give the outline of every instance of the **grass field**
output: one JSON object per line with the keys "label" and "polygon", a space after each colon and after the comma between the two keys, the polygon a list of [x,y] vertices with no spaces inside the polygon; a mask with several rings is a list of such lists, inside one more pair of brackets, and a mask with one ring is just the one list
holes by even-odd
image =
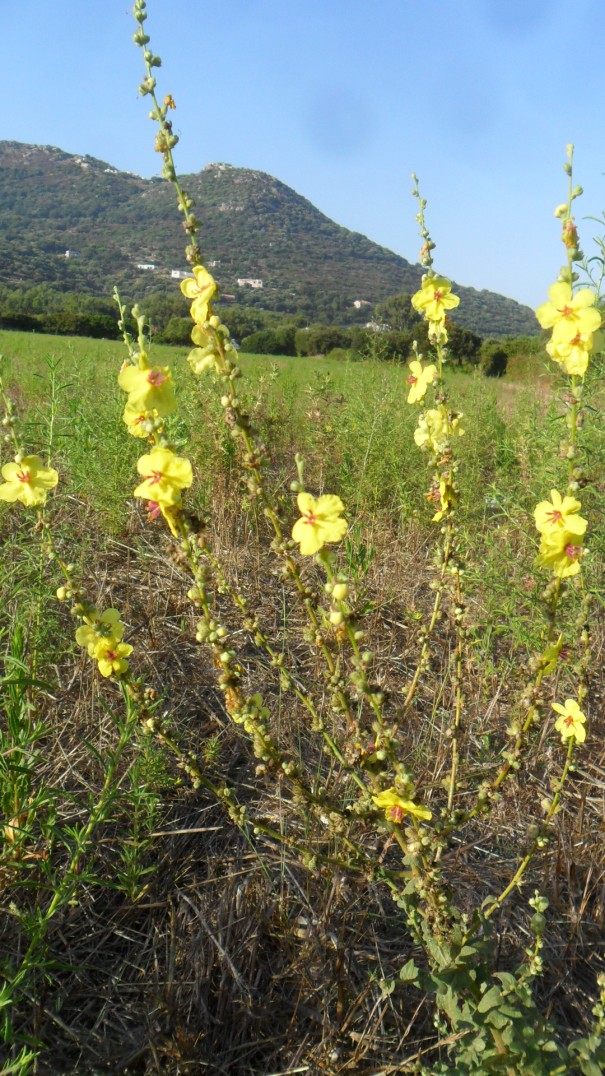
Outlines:
{"label": "grass field", "polygon": [[[158,737],[135,736],[114,759],[115,788],[78,867],[81,879],[52,920],[38,964],[20,986],[18,976],[41,909],[47,907],[73,847],[73,834],[101,793],[119,737],[119,689],[101,678],[77,642],[68,608],[53,596],[60,581],[23,516],[0,505],[4,727],[2,733],[5,840],[0,876],[3,887],[5,972],[16,986],[5,1072],[28,1070],[17,1058],[32,1050],[40,1073],[385,1073],[430,1071],[447,1057],[447,1038],[424,993],[398,978],[408,959],[420,956],[389,893],[374,877],[302,866],[294,844],[320,855],[330,841],[315,818],[301,823],[284,782],[262,780],[243,734],[227,719],[209,654],[195,642],[196,613],[186,595],[191,583],[161,520],[150,524],[131,495],[141,445],[127,435],[117,377],[125,352],[117,343],[0,332],[5,388],[15,403],[29,449],[43,455],[52,437],[52,461],[62,477],[49,507],[55,541],[99,608],[120,608],[137,676],[150,688],[178,743],[193,754],[211,781],[226,780],[270,829],[291,835],[291,843],[246,840],[204,788],[193,790],[177,755]],[[341,496],[350,528],[338,554],[351,580],[378,682],[392,711],[397,712],[433,595],[434,526],[426,499],[426,465],[412,438],[416,416],[406,403],[407,367],[242,355],[242,400],[269,453],[268,480],[284,519],[294,523],[295,452],[303,454],[307,489]],[[534,504],[561,483],[564,418],[556,381],[545,369],[517,361],[509,378],[489,380],[477,373],[447,372],[451,404],[464,414],[458,510],[470,640],[464,671],[462,807],[502,748],[512,707],[527,685],[528,662],[543,633],[539,599],[547,580],[535,571]],[[548,897],[543,977],[534,990],[541,1010],[557,1021],[564,1039],[586,1033],[604,962],[602,928],[605,917],[603,691],[604,435],[595,373],[583,432],[589,480],[581,500],[592,525],[585,585],[592,594],[589,735],[569,782],[548,844],[496,919],[497,968],[509,970],[530,941],[528,897],[537,885]],[[300,606],[270,553],[267,520],[247,491],[212,379],[193,382],[184,350],[158,346],[153,361],[173,368],[180,407],[168,430],[173,444],[191,458],[196,479],[186,501],[227,573],[294,670],[302,693],[322,692],[317,653],[308,645]],[[551,717],[532,737],[522,773],[503,786],[501,798],[485,822],[475,817],[455,835],[441,866],[461,910],[506,887],[526,849],[529,831],[560,760]],[[451,643],[445,621],[436,629],[417,697],[400,728],[401,752],[427,796],[438,797],[448,766],[447,712],[452,698]],[[245,620],[216,579],[212,584],[214,606],[238,644],[249,691],[262,691],[273,729],[290,754],[321,777],[334,765],[310,739],[307,715],[260,647],[245,634]],[[571,593],[559,630],[575,639],[582,595]],[[557,698],[571,690],[576,652],[555,673]],[[396,849],[380,832],[371,850],[386,865],[396,861]],[[306,577],[314,585],[318,569],[310,563]],[[19,772],[9,765],[18,746]]]}

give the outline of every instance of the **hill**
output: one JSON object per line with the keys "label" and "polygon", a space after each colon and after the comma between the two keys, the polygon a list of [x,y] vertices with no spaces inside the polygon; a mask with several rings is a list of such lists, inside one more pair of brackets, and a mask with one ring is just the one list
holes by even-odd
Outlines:
{"label": "hill", "polygon": [[[93,157],[69,154],[57,148],[0,141],[0,283],[14,288],[46,283],[62,289],[108,296],[116,283],[131,299],[174,287],[170,272],[187,269],[183,256],[185,241],[172,190],[164,180],[122,172]],[[223,164],[208,164],[201,172],[181,177],[184,185],[196,202],[198,215],[203,222],[202,241],[206,259],[220,281],[222,294],[267,310],[304,314],[308,320],[350,324],[368,321],[375,304],[394,294],[417,290],[422,269],[360,234],[337,225],[289,187],[265,173]],[[530,308],[495,293],[455,285],[462,302],[456,313],[456,323],[485,335],[537,333],[539,327]]]}

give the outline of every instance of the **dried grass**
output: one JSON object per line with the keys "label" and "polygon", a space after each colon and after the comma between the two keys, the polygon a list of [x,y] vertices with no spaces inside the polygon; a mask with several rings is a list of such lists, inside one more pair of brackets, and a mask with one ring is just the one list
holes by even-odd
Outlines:
{"label": "dried grass", "polygon": [[[374,1074],[416,1071],[439,1055],[430,1006],[417,990],[399,985],[390,995],[384,986],[412,956],[421,964],[423,956],[412,948],[400,913],[386,891],[360,877],[322,869],[307,873],[287,850],[260,839],[252,849],[205,792],[192,792],[176,779],[161,792],[161,816],[146,857],[153,868],[144,895],[133,906],[113,884],[120,841],[128,838],[128,818],[119,812],[97,839],[98,882],[79,893],[79,902],[54,919],[48,943],[54,961],[47,988],[16,1021],[16,1031],[34,1033],[49,1046],[39,1061],[39,1073],[208,1073],[235,1075],[305,1072]],[[127,534],[101,551],[88,587],[100,606],[118,605],[132,633],[138,671],[158,693],[180,740],[201,759],[209,736],[219,739],[219,770],[255,814],[303,838],[309,849],[326,849],[326,834],[311,825],[304,832],[284,786],[259,783],[246,745],[227,720],[205,651],[193,642],[193,616],[186,595],[189,583],[173,559],[168,541],[149,534],[134,515]],[[602,708],[591,713],[589,747],[569,784],[553,844],[531,870],[524,892],[538,886],[551,900],[542,1006],[576,1033],[587,1027],[597,972],[604,968],[602,930],[605,913],[603,826],[605,763]],[[469,824],[443,861],[444,873],[460,908],[468,909],[509,882],[558,760],[549,748],[533,755],[521,781],[510,782],[489,821]],[[412,525],[402,538],[385,524],[374,533],[378,553],[366,580],[375,602],[365,621],[381,683],[393,707],[411,667],[412,610],[424,611],[431,600],[425,568],[431,551],[423,530]],[[99,683],[87,659],[76,652],[57,671],[57,687],[47,701],[51,729],[44,780],[70,794],[96,787],[100,770],[85,741],[102,751],[113,736],[111,720],[97,702],[114,703],[113,686]],[[283,614],[289,589],[225,498],[213,522],[211,540],[274,640],[301,638],[302,613],[291,603],[285,632]],[[447,709],[449,646],[445,630],[436,634],[429,677],[401,731],[403,753],[415,760],[419,784],[436,786],[446,773],[447,749],[430,682],[443,682],[442,708]],[[470,789],[489,762],[486,737],[499,744],[519,679],[512,670],[503,684],[477,666],[466,669],[465,763]],[[270,663],[249,643],[240,651],[252,691],[261,688],[288,749],[318,763],[302,707],[289,695],[284,701]],[[526,899],[520,893],[507,902],[496,924],[499,967],[510,966],[529,939]],[[306,644],[289,643],[288,657],[300,682],[318,687],[320,666]],[[602,707],[604,630],[602,620],[593,625],[596,670],[590,696]],[[226,596],[215,595],[222,617],[236,633],[242,630]],[[399,867],[394,849],[377,837],[372,849],[388,864]],[[4,945],[18,944],[8,918]],[[65,800],[65,821],[70,819],[71,800]]]}

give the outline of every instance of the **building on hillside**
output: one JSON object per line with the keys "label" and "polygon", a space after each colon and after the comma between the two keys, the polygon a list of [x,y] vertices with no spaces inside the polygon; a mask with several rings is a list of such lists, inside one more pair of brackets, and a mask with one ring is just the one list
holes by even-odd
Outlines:
{"label": "building on hillside", "polygon": [[358,310],[365,306],[372,306],[372,303],[369,301],[356,299],[358,300],[354,300],[353,305]]}
{"label": "building on hillside", "polygon": [[136,268],[147,271],[157,269],[156,264],[152,263],[137,263]]}
{"label": "building on hillside", "polygon": [[67,259],[74,258],[81,258],[81,253],[76,250],[71,250],[69,249],[65,251],[64,257]]}
{"label": "building on hillside", "polygon": [[184,280],[190,278],[194,278],[194,274],[192,272],[175,269],[173,269],[170,274],[172,279],[180,280]]}
{"label": "building on hillside", "polygon": [[252,288],[258,289],[263,287],[263,283],[262,279],[254,278],[238,278],[237,283],[239,287],[249,286]]}

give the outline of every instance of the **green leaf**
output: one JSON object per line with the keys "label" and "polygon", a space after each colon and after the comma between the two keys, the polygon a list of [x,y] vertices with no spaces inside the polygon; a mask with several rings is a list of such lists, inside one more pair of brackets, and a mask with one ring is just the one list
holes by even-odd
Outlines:
{"label": "green leaf", "polygon": [[579,1065],[581,1073],[585,1076],[602,1076],[603,1070],[600,1065],[589,1059],[579,1059]]}
{"label": "green leaf", "polygon": [[502,999],[500,986],[492,986],[481,998],[477,1006],[477,1012],[484,1013],[500,1005]]}
{"label": "green leaf", "polygon": [[509,1022],[509,1018],[498,1008],[494,1008],[486,1015],[485,1022],[496,1029],[500,1030],[507,1026]]}
{"label": "green leaf", "polygon": [[419,970],[415,964],[413,959],[410,959],[401,969],[399,975],[401,981],[406,982],[418,982],[419,976]]}
{"label": "green leaf", "polygon": [[476,946],[466,945],[461,948],[458,954],[458,961],[466,961],[470,958],[477,955],[478,950]]}

